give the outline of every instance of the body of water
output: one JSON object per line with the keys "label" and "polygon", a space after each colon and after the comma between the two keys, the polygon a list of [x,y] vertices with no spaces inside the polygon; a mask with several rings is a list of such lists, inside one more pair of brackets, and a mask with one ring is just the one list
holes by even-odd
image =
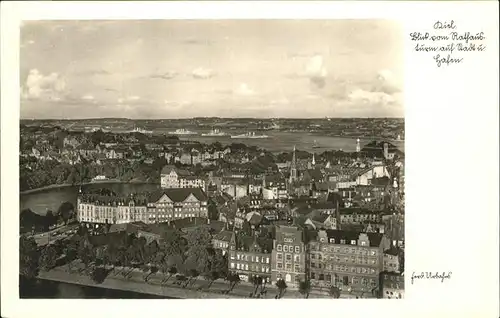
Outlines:
{"label": "body of water", "polygon": [[[184,136],[180,138],[183,140],[192,140],[207,143],[219,142],[222,144],[243,143],[249,146],[257,146],[273,152],[288,152],[292,150],[295,145],[298,150],[320,153],[327,151],[343,150],[350,152],[355,151],[356,147],[356,138],[352,138],[321,136],[305,133],[296,133],[273,131],[261,132],[271,137],[267,139],[232,139],[229,137],[203,137],[199,135],[195,136]],[[48,210],[57,211],[60,205],[64,202],[69,202],[76,206],[78,191],[78,186],[62,186],[64,187],[51,188],[20,195],[20,210],[29,208],[36,213],[44,215]],[[84,190],[88,189],[105,187],[111,189],[115,192],[121,194],[128,194],[134,192],[154,191],[158,189],[160,185],[152,184],[118,183],[100,183],[88,184],[83,186]],[[404,151],[404,141],[389,141],[403,151]],[[361,147],[375,139],[360,139]],[[243,133],[241,132],[231,132],[231,134]],[[321,148],[313,148],[314,144]]]}
{"label": "body of water", "polygon": [[[224,137],[203,137],[199,135],[178,136],[182,140],[191,140],[206,143],[220,142],[221,144],[226,145],[233,143],[243,143],[249,146],[256,146],[272,152],[288,152],[292,150],[295,145],[298,150],[319,153],[326,151],[332,151],[341,150],[351,152],[356,150],[356,138],[315,135],[311,133],[294,132],[264,131],[257,134],[266,134],[270,138],[262,139],[233,139],[228,136]],[[388,141],[396,146],[402,151],[404,151],[404,141]],[[383,138],[378,139],[360,138],[361,147],[366,144],[374,140],[383,140]],[[239,132],[230,132],[235,135],[246,132],[243,131]],[[313,148],[314,144],[320,148]]]}
{"label": "body of water", "polygon": [[19,292],[21,298],[48,299],[98,299],[102,298],[109,299],[171,299],[173,298],[134,292],[103,288],[78,285],[47,280],[39,279],[27,282],[21,279]]}
{"label": "body of water", "polygon": [[[79,188],[76,184],[75,186],[63,186],[55,188],[49,188],[25,194],[20,194],[20,210],[29,209],[38,214],[45,215],[48,210],[57,211],[61,204],[65,202],[71,202],[75,208],[76,207]],[[87,184],[82,186],[82,190],[96,189],[104,187],[112,190],[118,194],[129,194],[135,192],[155,191],[159,189],[159,184],[127,183],[109,183],[101,182],[99,183]]]}

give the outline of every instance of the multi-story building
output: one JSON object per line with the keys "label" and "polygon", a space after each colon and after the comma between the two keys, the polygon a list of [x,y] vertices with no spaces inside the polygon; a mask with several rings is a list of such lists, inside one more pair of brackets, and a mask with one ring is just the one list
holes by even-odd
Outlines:
{"label": "multi-story building", "polygon": [[362,224],[367,221],[374,222],[382,222],[382,212],[378,211],[372,211],[364,209],[356,208],[341,208],[339,212],[340,212],[340,224]]}
{"label": "multi-story building", "polygon": [[331,230],[322,230],[317,232],[317,236],[309,242],[309,264],[311,284],[313,288],[320,287],[336,286],[341,290],[353,291],[369,293],[375,290],[378,285],[378,280],[379,274],[383,269],[383,253],[384,249],[389,247],[390,243],[389,239],[378,233],[363,233],[351,231]]}
{"label": "multi-story building", "polygon": [[222,230],[222,231],[214,235],[212,239],[212,244],[214,249],[218,249],[221,250],[223,255],[224,255],[228,252],[230,243],[232,238],[233,232],[228,230]]}
{"label": "multi-story building", "polygon": [[400,274],[396,273],[383,272],[380,273],[379,294],[379,298],[390,299],[404,299],[404,276]]}
{"label": "multi-story building", "polygon": [[203,190],[199,188],[169,188],[167,189],[163,189],[152,194],[149,199],[147,206],[149,216],[148,223],[166,222],[168,221],[190,217],[199,217],[208,218],[208,198]]}
{"label": "multi-story building", "polygon": [[148,219],[146,199],[142,198],[111,196],[107,196],[90,194],[79,194],[77,201],[77,221],[84,223],[115,224],[128,223],[138,221],[142,221],[146,223]]}
{"label": "multi-story building", "polygon": [[276,235],[273,242],[272,261],[272,283],[276,282],[281,279],[285,280],[285,281],[289,287],[297,287],[300,281],[305,280],[305,246],[303,242],[303,234],[302,230],[296,227],[286,226],[280,226],[276,226]]}
{"label": "multi-story building", "polygon": [[161,175],[161,188],[200,188],[205,189],[205,181],[203,178],[191,175],[189,172],[181,169],[177,169],[177,168],[173,166],[168,165],[162,168]]}
{"label": "multi-story building", "polygon": [[264,281],[269,282],[271,281],[271,260],[272,240],[255,236],[249,236],[237,235],[233,232],[229,245],[229,260],[228,264],[230,273],[231,272],[237,273],[242,281],[251,281],[252,277],[258,276],[263,278]]}
{"label": "multi-story building", "polygon": [[400,273],[400,256],[401,250],[393,246],[389,249],[384,251],[383,268],[384,271],[389,272]]}

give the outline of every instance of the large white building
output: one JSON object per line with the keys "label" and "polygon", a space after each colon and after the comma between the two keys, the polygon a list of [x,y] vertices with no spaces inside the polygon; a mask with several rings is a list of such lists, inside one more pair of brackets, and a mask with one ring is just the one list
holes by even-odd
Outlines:
{"label": "large white building", "polygon": [[77,220],[80,222],[106,224],[120,224],[141,221],[145,223],[157,223],[190,217],[208,217],[208,207],[207,209],[208,198],[203,190],[199,188],[172,188],[170,189],[163,189],[147,196],[142,195],[134,197],[105,196],[92,194],[80,194],[77,201]]}
{"label": "large white building", "polygon": [[173,166],[168,165],[162,168],[161,175],[161,188],[200,188],[205,190],[206,184],[205,179],[192,175],[188,172],[184,170],[178,169]]}

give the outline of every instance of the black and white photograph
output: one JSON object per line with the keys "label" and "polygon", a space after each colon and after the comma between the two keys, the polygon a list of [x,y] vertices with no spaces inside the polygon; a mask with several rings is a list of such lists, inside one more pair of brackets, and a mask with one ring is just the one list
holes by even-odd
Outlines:
{"label": "black and white photograph", "polygon": [[86,20],[23,21],[20,30],[20,96],[19,177],[20,233],[19,237],[19,294],[21,298],[83,298],[188,299],[210,298],[305,299],[403,299],[405,292],[405,188],[404,41],[401,23],[388,20],[334,19],[328,20]]}

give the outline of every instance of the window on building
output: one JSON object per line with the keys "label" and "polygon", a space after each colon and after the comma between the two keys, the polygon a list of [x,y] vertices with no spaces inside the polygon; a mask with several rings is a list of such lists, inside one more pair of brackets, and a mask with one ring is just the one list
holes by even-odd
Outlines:
{"label": "window on building", "polygon": [[300,253],[300,246],[295,246],[295,253]]}
{"label": "window on building", "polygon": [[[256,256],[255,258],[255,262],[259,262],[259,256]],[[253,256],[252,257],[253,259]],[[252,261],[253,261],[253,260],[252,259]]]}
{"label": "window on building", "polygon": [[285,258],[287,262],[292,260],[292,255],[290,254],[285,254]]}
{"label": "window on building", "polygon": [[278,269],[282,269],[283,267],[283,263],[277,263],[277,267]]}
{"label": "window on building", "polygon": [[275,254],[277,255],[277,260],[282,260],[283,259],[283,255],[284,254],[280,253]]}
{"label": "window on building", "polygon": [[283,251],[286,252],[288,252],[288,245],[284,245],[283,247]]}
{"label": "window on building", "polygon": [[230,266],[231,264],[231,268],[234,268],[235,267],[235,263],[231,262]]}
{"label": "window on building", "polygon": [[330,243],[335,243],[335,239],[334,238],[330,238]]}
{"label": "window on building", "polygon": [[283,245],[279,244],[277,246],[277,251],[282,251],[282,246]]}
{"label": "window on building", "polygon": [[289,263],[287,263],[286,266],[286,270],[291,271],[292,269],[292,265]]}
{"label": "window on building", "polygon": [[300,262],[300,255],[294,255],[294,262]]}
{"label": "window on building", "polygon": [[351,245],[356,245],[356,240],[351,240]]}

